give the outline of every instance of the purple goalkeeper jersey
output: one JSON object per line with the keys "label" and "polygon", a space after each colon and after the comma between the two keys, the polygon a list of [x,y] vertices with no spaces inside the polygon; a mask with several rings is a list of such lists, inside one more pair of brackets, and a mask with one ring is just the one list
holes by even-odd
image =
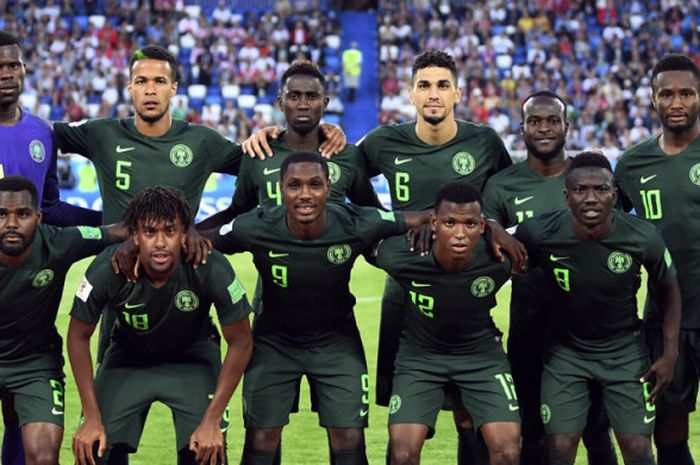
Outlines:
{"label": "purple goalkeeper jersey", "polygon": [[44,212],[44,219],[46,223],[62,226],[81,224],[90,225],[100,225],[101,213],[68,204],[60,201],[56,168],[56,152],[51,127],[43,120],[22,109],[22,117],[19,123],[13,126],[0,126],[0,177],[16,175],[25,177],[31,180],[37,189],[41,206]]}

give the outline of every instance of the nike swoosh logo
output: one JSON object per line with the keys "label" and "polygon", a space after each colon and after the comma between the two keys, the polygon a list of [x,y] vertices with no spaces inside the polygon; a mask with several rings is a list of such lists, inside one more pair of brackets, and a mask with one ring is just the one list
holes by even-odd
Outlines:
{"label": "nike swoosh logo", "polygon": [[520,205],[534,198],[534,196],[530,196],[528,197],[520,198],[516,197],[514,200],[514,204],[517,206],[518,205]]}
{"label": "nike swoosh logo", "polygon": [[270,250],[268,254],[269,258],[280,258],[289,256],[289,253],[278,253],[271,251]]}
{"label": "nike swoosh logo", "polygon": [[640,182],[641,184],[645,184],[656,177],[657,177],[657,174],[656,174],[649,176],[645,177],[645,176],[640,177]]}
{"label": "nike swoosh logo", "polygon": [[515,411],[519,410],[519,406],[517,405],[509,404],[509,410],[511,411]]}
{"label": "nike swoosh logo", "polygon": [[568,256],[555,256],[554,254],[550,254],[549,258],[551,262],[556,262],[561,260],[565,260],[571,258]]}
{"label": "nike swoosh logo", "polygon": [[360,417],[364,417],[368,415],[368,409],[361,409],[359,413]]}
{"label": "nike swoosh logo", "polygon": [[650,417],[644,416],[643,419],[644,424],[649,424],[654,421],[656,417],[654,416]]}
{"label": "nike swoosh logo", "polygon": [[271,169],[266,168],[263,170],[263,174],[265,175],[269,175],[280,171],[281,168]]}
{"label": "nike swoosh logo", "polygon": [[396,165],[401,165],[406,163],[412,161],[412,158],[400,159],[399,157],[395,157],[395,159],[394,161]]}
{"label": "nike swoosh logo", "polygon": [[123,306],[127,309],[133,309],[141,307],[145,305],[145,303],[137,304],[131,304],[127,303]]}
{"label": "nike swoosh logo", "polygon": [[135,147],[121,147],[119,144],[115,149],[117,153],[123,153],[135,150]]}
{"label": "nike swoosh logo", "polygon": [[64,415],[64,411],[58,409],[54,407],[51,411],[52,414],[57,416],[60,415]]}
{"label": "nike swoosh logo", "polygon": [[415,281],[411,281],[411,286],[413,287],[420,288],[427,287],[431,287],[431,284],[427,283],[420,283]]}

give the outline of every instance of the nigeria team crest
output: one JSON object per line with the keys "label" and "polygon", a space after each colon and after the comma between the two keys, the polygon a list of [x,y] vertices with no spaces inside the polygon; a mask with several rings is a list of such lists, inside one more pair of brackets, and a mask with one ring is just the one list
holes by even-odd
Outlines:
{"label": "nigeria team crest", "polygon": [[389,412],[390,414],[394,414],[400,410],[402,403],[401,397],[397,394],[395,394],[391,396],[389,404]]}
{"label": "nigeria team crest", "polygon": [[49,284],[54,278],[55,274],[53,270],[49,269],[43,269],[36,274],[32,281],[32,286],[36,288],[40,288],[45,286]]}
{"label": "nigeria team crest", "polygon": [[187,145],[183,144],[177,144],[171,148],[169,155],[171,162],[176,166],[181,168],[186,167],[192,163],[193,157],[193,153],[191,149]]}
{"label": "nigeria team crest", "polygon": [[350,257],[352,253],[351,247],[347,244],[343,244],[341,245],[334,245],[329,247],[327,253],[327,257],[329,262],[333,264],[341,264],[346,262]]}
{"label": "nigeria team crest", "polygon": [[473,156],[468,152],[462,151],[464,152],[459,152],[453,156],[452,161],[452,166],[454,170],[458,173],[462,175],[467,175],[473,172],[476,166],[476,162]]}
{"label": "nigeria team crest", "polygon": [[336,163],[332,162],[328,162],[329,176],[330,181],[334,184],[338,182],[340,180],[341,176],[342,173],[340,168]]}
{"label": "nigeria team crest", "polygon": [[617,274],[623,273],[629,270],[632,264],[632,257],[628,254],[623,252],[617,251],[613,251],[609,256],[607,261],[607,265],[610,270]]}
{"label": "nigeria team crest", "polygon": [[696,185],[700,186],[700,163],[696,163],[698,164],[693,165],[689,171],[689,177],[692,182]]}
{"label": "nigeria team crest", "polygon": [[197,308],[199,304],[199,300],[196,294],[189,290],[184,290],[177,293],[175,299],[175,304],[178,309],[184,312],[189,312],[193,311]]}
{"label": "nigeria team crest", "polygon": [[29,147],[29,153],[33,161],[40,163],[44,161],[45,157],[45,149],[44,144],[39,140],[35,139],[30,142]]}
{"label": "nigeria team crest", "polygon": [[471,286],[471,294],[478,298],[482,298],[492,294],[495,289],[495,281],[491,277],[487,276],[481,276],[474,280]]}
{"label": "nigeria team crest", "polygon": [[542,404],[540,409],[540,413],[541,419],[543,424],[548,424],[551,419],[551,411],[550,407],[546,404]]}

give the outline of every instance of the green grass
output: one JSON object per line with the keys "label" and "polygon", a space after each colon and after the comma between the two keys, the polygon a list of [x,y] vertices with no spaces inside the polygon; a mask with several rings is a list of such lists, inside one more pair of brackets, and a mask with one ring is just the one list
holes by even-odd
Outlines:
{"label": "green grass", "polygon": [[[304,382],[300,414],[292,415],[290,424],[285,428],[283,443],[283,465],[312,465],[328,463],[327,443],[325,432],[319,427],[316,415],[309,412],[308,391]],[[366,350],[370,375],[373,380],[375,371],[380,299],[384,281],[384,273],[368,265],[361,258],[353,269],[352,290],[357,298],[356,315]],[[138,453],[131,456],[131,465],[175,464],[174,431],[170,414],[164,406],[157,404],[151,409]],[[424,465],[441,465],[456,463],[456,436],[450,414],[442,412],[438,421],[436,437],[426,443],[422,456]],[[370,415],[370,426],[366,432],[367,451],[371,465],[383,465],[387,436],[386,427],[387,409],[373,406]],[[61,453],[61,462],[65,464],[73,462],[70,446],[70,438],[77,425],[80,408],[77,392],[70,369],[66,365],[66,430]],[[60,333],[65,335],[68,322],[68,314],[74,293],[89,261],[85,260],[75,265],[68,276],[57,323]],[[236,394],[231,403],[232,419],[228,435],[229,449],[228,454],[231,464],[239,463],[243,438],[240,395]],[[256,277],[250,255],[245,254],[232,257],[235,269],[250,295],[254,289]],[[497,326],[506,334],[508,321],[507,308],[510,296],[510,285],[505,285],[498,295],[499,304],[493,313]],[[700,414],[694,413],[691,417],[691,450],[696,459],[700,459]],[[581,446],[576,464],[586,464],[585,451]]]}

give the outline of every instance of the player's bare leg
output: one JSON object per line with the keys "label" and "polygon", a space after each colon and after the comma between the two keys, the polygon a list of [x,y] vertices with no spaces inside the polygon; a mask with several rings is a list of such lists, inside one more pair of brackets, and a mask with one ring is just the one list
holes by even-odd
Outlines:
{"label": "player's bare leg", "polygon": [[25,452],[25,460],[27,465],[58,465],[60,447],[63,436],[63,428],[53,423],[41,422],[32,422],[22,426],[22,436]]}
{"label": "player's bare leg", "polygon": [[657,416],[655,425],[654,436],[654,441],[657,448],[658,458],[659,465],[693,465],[694,463],[688,446],[689,430],[689,419],[688,414],[679,414],[677,415],[671,415]]}
{"label": "player's bare leg", "polygon": [[520,440],[521,428],[519,423],[515,422],[491,422],[482,425],[480,431],[488,448],[491,465],[516,465],[519,463],[520,451]]}
{"label": "player's bare leg", "polygon": [[241,465],[273,465],[276,453],[279,446],[283,427],[276,428],[250,428],[246,430],[246,437]]}
{"label": "player's bare leg", "polygon": [[581,437],[581,432],[576,432],[574,433],[551,434],[546,437],[549,459],[549,465],[573,465],[575,461],[577,450]]}
{"label": "player's bare leg", "polygon": [[333,465],[367,465],[368,462],[366,457],[364,431],[362,428],[327,428],[332,456],[331,461]]}
{"label": "player's bare leg", "polygon": [[586,428],[583,432],[582,438],[587,451],[589,465],[617,465],[617,460],[609,429],[608,427],[600,429]]}
{"label": "player's bare leg", "polygon": [[656,465],[652,454],[651,439],[650,435],[632,434],[616,433],[616,437],[620,448],[623,459],[626,464],[645,465]]}
{"label": "player's bare leg", "polygon": [[428,425],[413,423],[407,423],[405,424],[395,424],[389,425],[389,431],[391,450],[391,465],[418,465],[420,462],[420,457],[422,448],[429,431]]}

